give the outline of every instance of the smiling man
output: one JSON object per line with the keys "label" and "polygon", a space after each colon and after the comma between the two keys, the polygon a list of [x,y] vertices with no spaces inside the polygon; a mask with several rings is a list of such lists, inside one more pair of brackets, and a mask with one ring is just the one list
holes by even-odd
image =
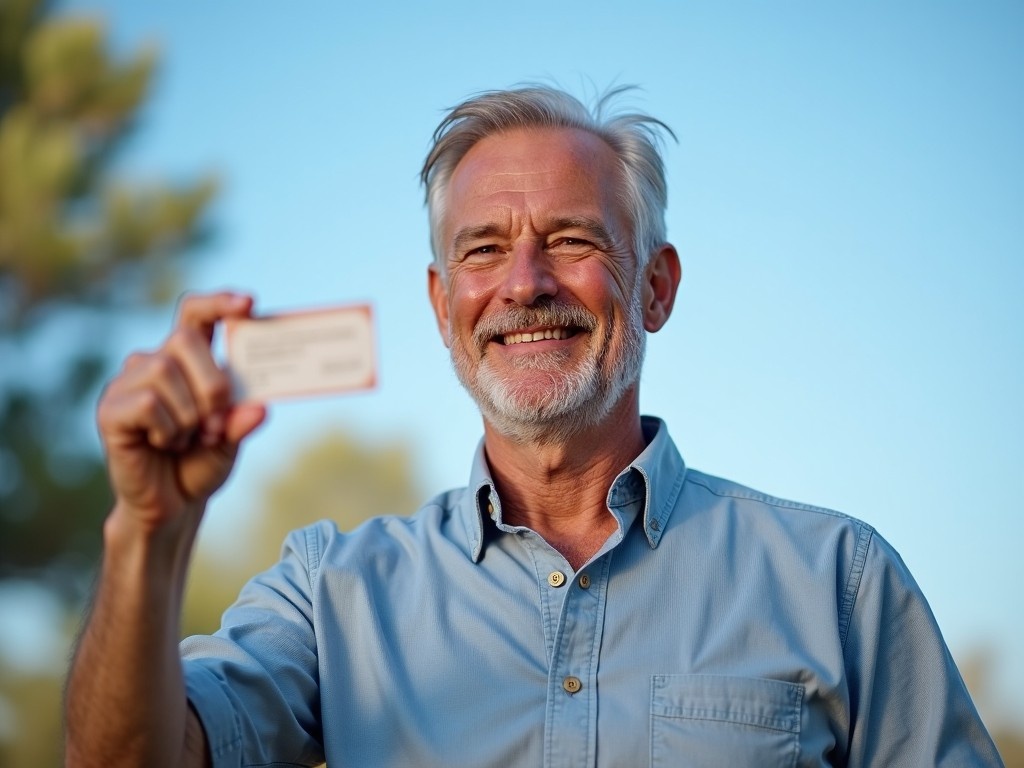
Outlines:
{"label": "smiling man", "polygon": [[673,246],[662,243],[642,261],[636,258],[632,227],[621,203],[625,186],[617,155],[601,137],[582,129],[531,127],[511,129],[481,139],[463,156],[449,179],[437,262],[430,271],[430,291],[441,334],[450,347],[455,370],[483,413],[487,456],[505,504],[504,522],[530,528],[564,556],[573,570],[581,567],[617,527],[606,507],[606,496],[613,477],[644,449],[637,389],[644,348],[644,330],[657,331],[670,314],[681,272]]}
{"label": "smiling man", "polygon": [[658,145],[659,122],[641,114],[603,114],[615,92],[592,113],[569,95],[547,87],[484,93],[454,108],[439,127],[423,170],[435,257],[428,274],[430,301],[460,380],[481,408],[485,433],[465,487],[439,495],[410,518],[379,517],[344,535],[328,521],[291,534],[278,565],[249,582],[215,635],[177,642],[182,588],[196,532],[207,502],[233,466],[238,446],[263,421],[263,407],[232,404],[227,377],[214,363],[208,344],[218,321],[251,314],[252,298],[228,293],[185,299],[176,330],[157,352],[133,357],[103,395],[98,414],[117,502],[104,527],[105,555],[95,603],[74,662],[68,688],[68,753],[70,765],[313,765],[326,759],[331,766],[992,766],[1001,765],[920,591],[893,549],[865,523],[827,510],[774,498],[686,467],[663,422],[640,415],[638,387],[646,333],[660,330],[671,314],[680,278],[678,255],[665,236],[666,187]]}

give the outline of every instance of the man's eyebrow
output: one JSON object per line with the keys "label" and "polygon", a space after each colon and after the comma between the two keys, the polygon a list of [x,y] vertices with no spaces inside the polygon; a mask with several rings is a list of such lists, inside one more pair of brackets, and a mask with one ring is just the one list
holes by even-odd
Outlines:
{"label": "man's eyebrow", "polygon": [[548,228],[550,232],[557,232],[569,229],[575,229],[582,230],[595,244],[603,249],[611,248],[615,244],[614,239],[607,228],[600,220],[584,216],[575,216],[552,219],[549,223]]}
{"label": "man's eyebrow", "polygon": [[467,227],[459,230],[455,235],[452,242],[454,252],[457,254],[473,242],[485,238],[498,237],[501,233],[501,228],[496,223],[487,224]]}

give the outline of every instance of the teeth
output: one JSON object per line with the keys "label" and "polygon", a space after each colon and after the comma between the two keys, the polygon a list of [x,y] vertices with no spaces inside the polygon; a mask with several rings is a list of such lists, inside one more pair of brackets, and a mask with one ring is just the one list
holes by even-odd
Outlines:
{"label": "teeth", "polygon": [[560,340],[568,337],[568,332],[562,328],[555,328],[553,329],[547,329],[530,333],[517,333],[507,334],[503,336],[503,342],[507,345],[544,340]]}

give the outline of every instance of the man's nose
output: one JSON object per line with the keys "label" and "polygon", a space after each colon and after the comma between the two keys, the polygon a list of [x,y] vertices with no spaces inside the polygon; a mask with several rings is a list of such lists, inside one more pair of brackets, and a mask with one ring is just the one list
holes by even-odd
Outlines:
{"label": "man's nose", "polygon": [[531,306],[543,297],[554,297],[558,290],[558,285],[549,256],[542,247],[531,243],[519,243],[514,246],[507,262],[507,269],[503,286],[503,298],[523,306]]}

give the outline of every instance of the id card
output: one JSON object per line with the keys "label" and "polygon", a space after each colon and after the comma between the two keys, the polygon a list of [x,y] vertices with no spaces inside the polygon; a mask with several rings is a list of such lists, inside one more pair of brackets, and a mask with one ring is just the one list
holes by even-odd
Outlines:
{"label": "id card", "polygon": [[248,319],[230,319],[225,322],[227,346],[227,368],[232,381],[236,402],[256,402],[306,396],[341,393],[373,388],[376,383],[376,367],[371,306],[366,304],[317,310],[286,313]]}

